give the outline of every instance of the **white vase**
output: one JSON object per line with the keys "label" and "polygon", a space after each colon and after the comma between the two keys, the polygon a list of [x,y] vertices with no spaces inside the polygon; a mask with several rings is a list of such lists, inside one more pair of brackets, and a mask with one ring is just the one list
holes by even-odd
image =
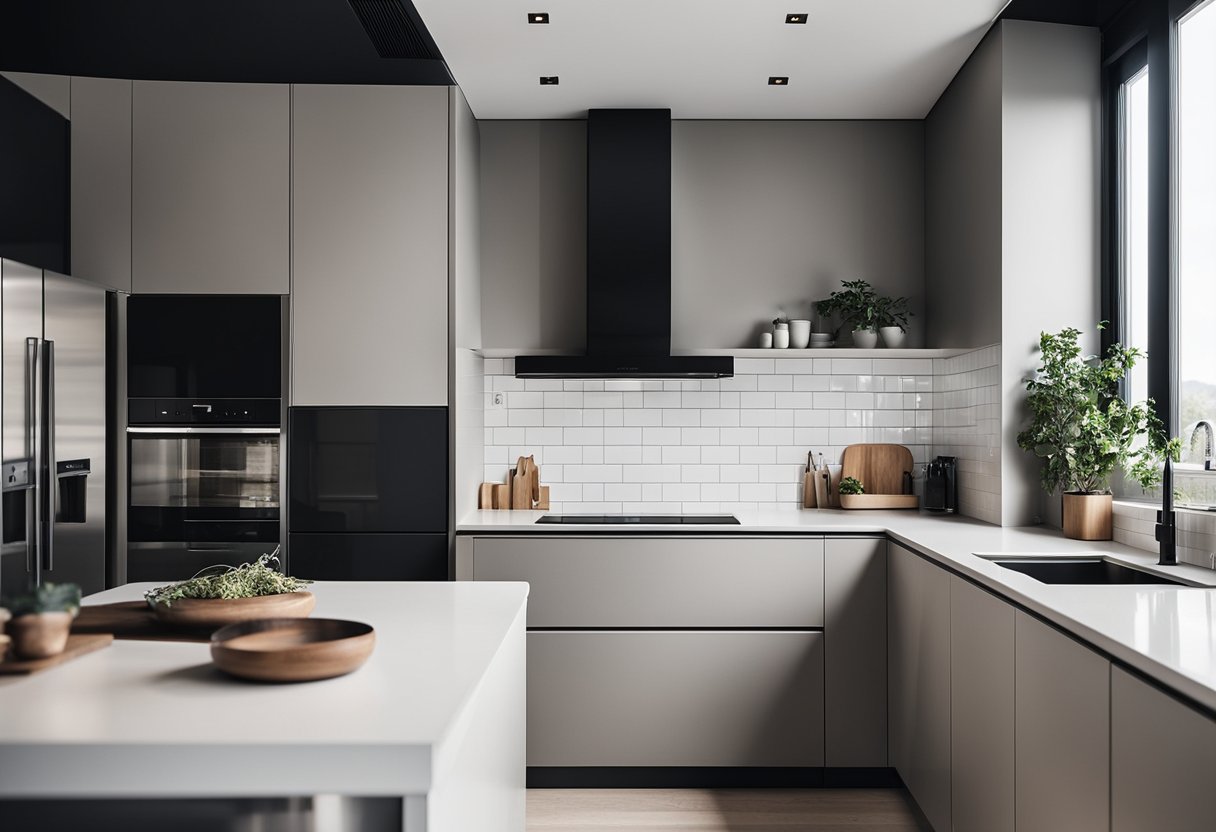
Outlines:
{"label": "white vase", "polygon": [[852,339],[854,347],[862,349],[872,349],[876,347],[878,342],[878,333],[872,329],[859,329],[852,332]]}
{"label": "white vase", "polygon": [[773,334],[770,332],[764,332],[760,334],[759,343],[760,348],[773,348]]}
{"label": "white vase", "polygon": [[904,342],[906,337],[906,333],[900,326],[888,326],[879,328],[883,343],[888,348],[900,348]]}
{"label": "white vase", "polygon": [[790,339],[789,329],[787,324],[775,324],[773,334],[773,347],[779,349],[784,349],[789,347]]}
{"label": "white vase", "polygon": [[789,327],[790,347],[796,349],[804,349],[808,347],[810,338],[811,324],[810,320],[790,320]]}

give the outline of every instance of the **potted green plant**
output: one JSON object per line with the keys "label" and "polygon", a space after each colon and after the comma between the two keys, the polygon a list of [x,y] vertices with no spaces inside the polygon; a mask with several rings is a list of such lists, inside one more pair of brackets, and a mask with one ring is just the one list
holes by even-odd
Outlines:
{"label": "potted green plant", "polygon": [[1109,479],[1116,468],[1148,490],[1160,479],[1159,465],[1167,455],[1177,461],[1181,442],[1169,438],[1150,401],[1128,404],[1120,394],[1121,383],[1142,355],[1138,349],[1112,344],[1104,357],[1082,355],[1077,328],[1067,328],[1057,333],[1042,333],[1039,346],[1041,357],[1037,374],[1026,382],[1031,423],[1017,436],[1019,446],[1042,459],[1042,484],[1049,493],[1063,492],[1064,535],[1074,539],[1105,540],[1112,538],[1113,499],[1109,490]]}
{"label": "potted green plant", "polygon": [[876,328],[878,324],[879,297],[871,285],[862,279],[854,281],[843,281],[841,290],[833,291],[828,298],[817,302],[816,307],[821,317],[835,316],[852,331],[853,345],[860,348],[874,348],[877,344],[878,336]]}
{"label": "potted green plant", "polygon": [[12,617],[5,627],[12,640],[12,647],[17,656],[24,659],[47,658],[61,653],[65,648],[72,621],[79,609],[81,594],[79,586],[70,583],[60,584],[46,583],[25,594],[6,599],[4,605],[10,612]]}
{"label": "potted green plant", "polygon": [[883,342],[887,348],[898,348],[903,345],[906,335],[909,317],[913,314],[908,308],[909,299],[905,297],[879,297],[877,304],[877,326]]}
{"label": "potted green plant", "polygon": [[845,477],[840,482],[838,488],[839,493],[843,496],[848,495],[859,495],[865,493],[863,483],[854,477]]}

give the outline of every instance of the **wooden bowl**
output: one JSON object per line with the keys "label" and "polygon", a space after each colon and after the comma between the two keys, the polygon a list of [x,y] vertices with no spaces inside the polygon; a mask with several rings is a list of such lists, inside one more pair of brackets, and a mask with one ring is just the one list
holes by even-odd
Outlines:
{"label": "wooden bowl", "polygon": [[375,633],[371,626],[363,623],[337,619],[288,619],[248,621],[226,626],[214,633],[211,639],[211,653],[214,663],[225,672],[240,678],[268,682],[296,682],[326,679],[348,674],[363,665],[375,646]]}
{"label": "wooden bowl", "polygon": [[159,620],[175,627],[195,629],[209,628],[213,629],[236,623],[271,618],[306,618],[313,610],[316,602],[314,594],[308,590],[242,599],[178,599],[170,605],[152,604],[153,611]]}

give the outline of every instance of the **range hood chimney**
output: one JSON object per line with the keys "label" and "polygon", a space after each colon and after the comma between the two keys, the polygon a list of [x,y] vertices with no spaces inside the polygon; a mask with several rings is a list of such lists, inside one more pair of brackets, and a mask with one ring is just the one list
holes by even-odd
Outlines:
{"label": "range hood chimney", "polygon": [[670,109],[641,110],[589,110],[587,125],[587,346],[585,355],[519,356],[515,359],[516,376],[524,378],[717,378],[733,376],[733,357],[671,355],[671,128]]}

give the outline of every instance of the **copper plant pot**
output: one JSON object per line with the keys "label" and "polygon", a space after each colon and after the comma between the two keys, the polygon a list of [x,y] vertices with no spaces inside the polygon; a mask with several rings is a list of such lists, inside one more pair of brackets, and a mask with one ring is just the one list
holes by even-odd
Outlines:
{"label": "copper plant pot", "polygon": [[1107,494],[1064,493],[1063,498],[1063,531],[1066,537],[1074,539],[1091,541],[1102,540],[1111,540],[1113,536],[1113,495]]}
{"label": "copper plant pot", "polygon": [[18,657],[24,659],[37,659],[48,658],[59,654],[65,649],[73,617],[72,612],[57,612],[37,613],[18,616],[7,623],[7,631],[12,639],[13,650]]}

